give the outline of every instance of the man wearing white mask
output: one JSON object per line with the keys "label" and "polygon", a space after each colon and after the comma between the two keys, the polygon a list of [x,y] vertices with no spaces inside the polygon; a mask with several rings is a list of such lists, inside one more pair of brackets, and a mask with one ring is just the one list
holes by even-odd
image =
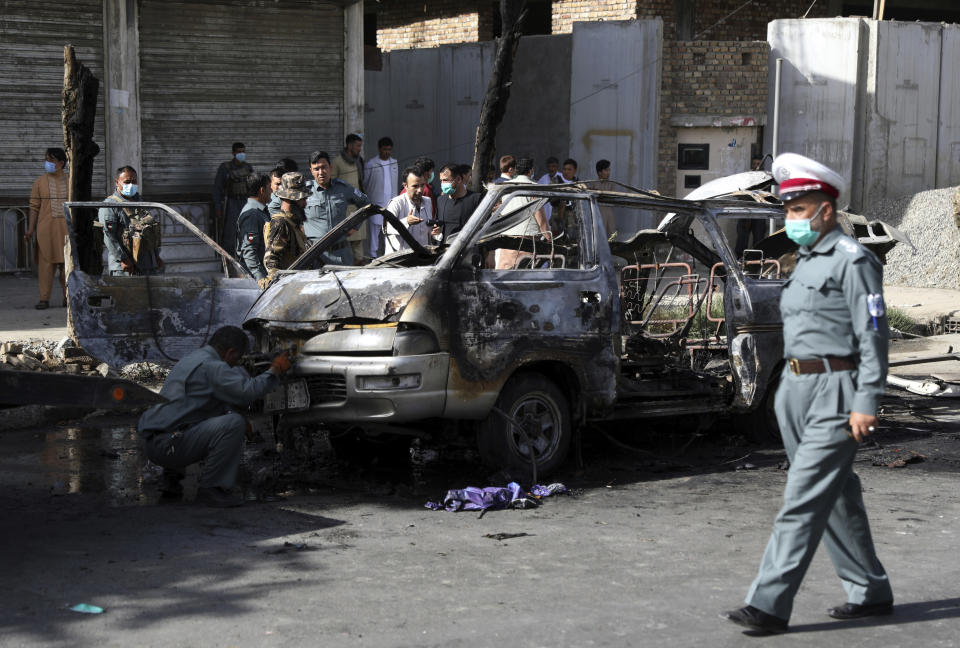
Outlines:
{"label": "man wearing white mask", "polygon": [[62,300],[61,305],[66,306],[64,262],[64,239],[68,235],[62,206],[68,195],[68,179],[64,169],[66,158],[65,150],[58,148],[47,148],[44,165],[45,172],[33,183],[30,199],[29,222],[25,237],[29,242],[36,233],[37,261],[40,299],[34,307],[39,310],[48,308],[55,270],[59,269]]}
{"label": "man wearing white mask", "polygon": [[105,202],[116,202],[119,206],[99,208],[98,216],[104,235],[104,244],[108,254],[107,274],[112,276],[151,275],[160,273],[165,265],[160,257],[160,224],[158,219],[143,210],[123,205],[127,203],[141,201],[136,170],[128,165],[118,169],[115,176],[115,192],[106,198]]}
{"label": "man wearing white mask", "polygon": [[219,242],[226,250],[232,250],[236,248],[237,220],[247,201],[247,179],[254,171],[253,167],[246,162],[245,145],[241,142],[235,142],[232,146],[233,158],[219,165],[214,184],[213,191],[214,214],[216,219]]}

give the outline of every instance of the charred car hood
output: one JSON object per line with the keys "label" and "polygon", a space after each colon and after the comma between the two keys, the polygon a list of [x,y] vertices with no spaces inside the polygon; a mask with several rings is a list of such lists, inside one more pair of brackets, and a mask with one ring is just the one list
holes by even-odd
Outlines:
{"label": "charred car hood", "polygon": [[250,309],[244,322],[260,321],[298,323],[341,320],[397,321],[416,290],[435,269],[431,267],[411,268],[368,268],[358,268],[303,271],[287,275],[267,289]]}

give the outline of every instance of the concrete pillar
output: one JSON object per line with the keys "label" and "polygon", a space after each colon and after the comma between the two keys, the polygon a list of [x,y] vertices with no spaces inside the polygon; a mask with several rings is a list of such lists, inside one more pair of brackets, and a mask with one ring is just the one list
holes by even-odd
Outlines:
{"label": "concrete pillar", "polygon": [[[106,143],[105,150],[107,170],[107,192],[112,192],[114,183],[113,176],[116,168],[126,165],[133,166],[140,174],[142,167],[141,127],[139,104],[139,38],[137,0],[104,0],[104,85],[106,93]],[[144,187],[149,184],[149,179],[140,175],[139,184]]]}
{"label": "concrete pillar", "polygon": [[364,0],[357,0],[351,4],[344,6],[344,78],[343,101],[343,133],[363,133],[364,129],[364,35],[363,31],[364,17]]}

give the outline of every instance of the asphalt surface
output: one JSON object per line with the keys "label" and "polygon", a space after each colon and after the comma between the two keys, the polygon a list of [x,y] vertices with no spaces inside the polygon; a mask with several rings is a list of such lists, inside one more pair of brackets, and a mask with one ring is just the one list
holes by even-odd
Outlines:
{"label": "asphalt surface", "polygon": [[[208,509],[188,502],[159,503],[155,482],[143,467],[129,417],[72,417],[70,412],[6,410],[0,418],[0,646],[47,646],[740,646],[753,642],[779,646],[956,646],[960,637],[960,571],[958,567],[960,435],[956,402],[889,394],[877,445],[863,446],[857,462],[879,554],[890,574],[898,602],[895,616],[863,621],[834,621],[825,615],[826,608],[843,602],[843,591],[824,553],[819,552],[799,593],[789,635],[753,639],[716,615],[740,604],[754,575],[780,501],[785,478],[782,450],[748,445],[731,425],[701,435],[682,425],[620,429],[608,438],[594,431],[585,437],[582,468],[572,461],[559,477],[573,494],[545,499],[538,509],[455,513],[428,511],[423,503],[442,498],[446,488],[495,485],[470,454],[422,447],[426,461],[333,460],[320,444],[313,459],[291,464],[272,452],[270,439],[247,448],[248,482],[268,468],[284,479],[249,495],[262,498],[233,510]],[[102,607],[103,614],[80,614],[67,609],[79,602]]]}
{"label": "asphalt surface", "polygon": [[[501,485],[507,480],[480,467],[471,451],[423,445],[412,464],[394,448],[377,454],[331,455],[326,439],[306,435],[278,456],[267,428],[262,443],[248,446],[244,483],[250,502],[236,510],[215,510],[184,501],[165,504],[158,496],[155,472],[144,468],[131,418],[31,407],[0,410],[0,646],[739,646],[757,642],[777,646],[960,646],[960,568],[956,556],[960,531],[960,430],[957,400],[922,398],[890,390],[877,442],[861,448],[857,463],[878,552],[888,570],[898,601],[894,616],[862,621],[832,621],[825,609],[843,602],[843,591],[824,553],[819,552],[799,593],[789,635],[751,638],[717,614],[741,605],[763,552],[786,478],[779,448],[750,445],[734,424],[703,433],[682,421],[627,426],[606,436],[595,430],[585,433],[580,466],[574,458],[556,478],[572,489],[570,495],[546,499],[538,509],[473,513],[432,512],[423,506],[454,487]],[[65,309],[35,310],[35,279],[0,275],[0,341],[58,340],[65,335]],[[909,308],[916,317],[949,313],[960,301],[956,295],[906,289],[899,298],[888,286],[887,302]],[[894,343],[892,357],[943,353],[957,341],[947,336]],[[897,369],[900,374],[957,379],[954,363]],[[83,603],[104,608],[102,614],[80,614],[67,608]],[[196,482],[187,479],[187,501]]]}

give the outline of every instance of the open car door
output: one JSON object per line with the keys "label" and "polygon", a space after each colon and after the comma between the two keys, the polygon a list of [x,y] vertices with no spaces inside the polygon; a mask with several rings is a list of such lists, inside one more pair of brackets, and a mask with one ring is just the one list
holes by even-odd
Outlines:
{"label": "open car door", "polygon": [[115,368],[137,362],[149,361],[161,364],[171,364],[203,345],[217,328],[226,325],[240,325],[248,309],[260,294],[257,283],[233,257],[189,220],[167,205],[153,202],[131,202],[124,206],[148,209],[161,220],[162,234],[161,255],[166,265],[167,273],[153,276],[93,276],[81,270],[77,251],[73,215],[90,212],[88,208],[117,207],[116,202],[71,202],[63,204],[69,235],[65,254],[68,298],[68,329],[74,341],[95,358]]}

